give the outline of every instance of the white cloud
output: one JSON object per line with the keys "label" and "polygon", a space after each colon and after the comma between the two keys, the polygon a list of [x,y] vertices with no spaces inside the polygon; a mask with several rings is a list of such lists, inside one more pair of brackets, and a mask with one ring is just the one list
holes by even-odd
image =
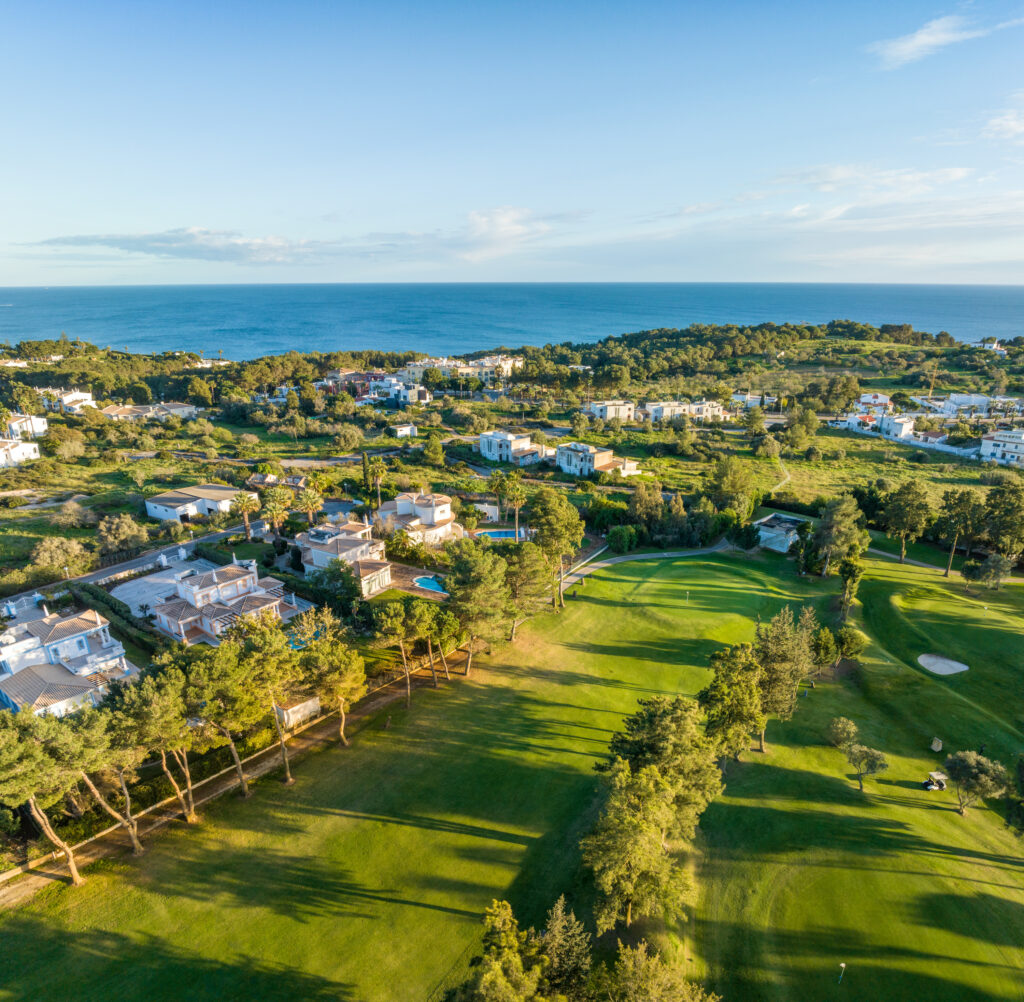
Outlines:
{"label": "white cloud", "polygon": [[[470,261],[477,261],[502,256],[551,232],[552,226],[547,220],[537,218],[531,210],[521,207],[506,206],[486,211],[476,210],[469,213],[467,226],[461,238],[466,244],[461,256]],[[459,241],[461,236],[455,235],[455,242]]]}
{"label": "white cloud", "polygon": [[1015,19],[988,27],[979,27],[960,15],[947,15],[930,21],[916,31],[897,38],[878,41],[868,46],[868,51],[878,56],[884,69],[894,69],[919,60],[950,45],[975,38],[984,37],[998,31],[1024,24],[1024,19]]}
{"label": "white cloud", "polygon": [[982,134],[985,138],[1015,142],[1024,142],[1024,92],[1018,92],[1013,98],[1015,105],[1005,109],[995,115],[988,120],[983,129]]}
{"label": "white cloud", "polygon": [[972,169],[965,167],[938,168],[929,170],[914,168],[881,168],[860,164],[834,164],[818,166],[780,176],[774,179],[774,183],[783,186],[807,186],[825,194],[845,190],[855,190],[865,194],[902,197],[931,191],[938,187],[964,180],[972,174]]}

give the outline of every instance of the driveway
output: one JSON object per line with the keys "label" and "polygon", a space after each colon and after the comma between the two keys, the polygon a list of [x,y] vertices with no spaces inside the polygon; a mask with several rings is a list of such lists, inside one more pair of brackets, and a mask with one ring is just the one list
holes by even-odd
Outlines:
{"label": "driveway", "polygon": [[204,559],[197,559],[193,561],[170,560],[167,567],[159,567],[152,573],[118,585],[112,589],[111,595],[130,606],[132,613],[137,616],[144,616],[141,606],[146,605],[150,611],[170,596],[176,595],[176,577],[188,569],[203,572],[215,569],[216,565]]}

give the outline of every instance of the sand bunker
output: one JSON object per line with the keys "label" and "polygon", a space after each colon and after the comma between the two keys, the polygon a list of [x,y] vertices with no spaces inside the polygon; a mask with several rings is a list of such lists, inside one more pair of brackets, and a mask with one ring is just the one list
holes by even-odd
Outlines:
{"label": "sand bunker", "polygon": [[930,654],[923,654],[918,657],[918,663],[936,675],[951,675],[969,670],[968,665],[941,656]]}

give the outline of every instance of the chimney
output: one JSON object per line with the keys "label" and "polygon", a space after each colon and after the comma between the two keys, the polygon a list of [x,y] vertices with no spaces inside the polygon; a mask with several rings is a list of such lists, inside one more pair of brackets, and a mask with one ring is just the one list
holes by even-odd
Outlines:
{"label": "chimney", "polygon": [[49,615],[46,603],[42,603],[41,606],[44,618]]}

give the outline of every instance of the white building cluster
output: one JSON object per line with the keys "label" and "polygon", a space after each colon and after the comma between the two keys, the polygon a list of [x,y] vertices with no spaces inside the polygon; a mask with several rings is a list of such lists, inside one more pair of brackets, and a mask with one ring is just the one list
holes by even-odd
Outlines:
{"label": "white building cluster", "polygon": [[471,360],[446,357],[420,359],[405,366],[397,374],[403,379],[415,382],[422,381],[424,372],[428,369],[437,369],[445,379],[474,378],[486,383],[509,378],[513,372],[523,367],[523,357],[499,354]]}
{"label": "white building cluster", "polygon": [[555,458],[556,450],[546,445],[533,443],[529,435],[509,432],[501,430],[493,430],[479,434],[478,447],[482,457],[493,462],[504,462],[523,467]]}

